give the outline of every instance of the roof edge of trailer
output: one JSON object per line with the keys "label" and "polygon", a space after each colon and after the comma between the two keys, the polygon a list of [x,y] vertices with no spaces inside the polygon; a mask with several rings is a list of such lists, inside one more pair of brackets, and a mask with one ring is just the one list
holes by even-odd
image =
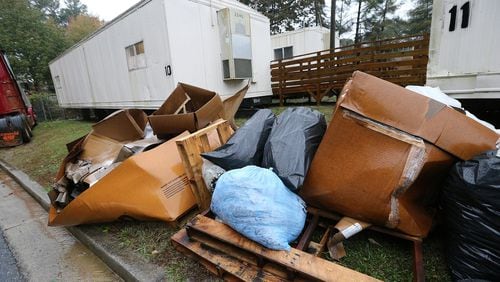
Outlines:
{"label": "roof edge of trailer", "polygon": [[[87,41],[96,36],[111,26],[137,10],[141,8],[153,0],[142,0],[137,3],[105,24],[101,27],[95,31],[85,37],[70,47],[65,50],[56,57],[49,62],[49,66],[53,63],[61,58],[73,50],[77,48]],[[237,1],[220,0],[216,0],[217,2],[226,4],[230,4],[239,8],[255,14],[268,20],[266,16],[254,9],[248,6]],[[191,0],[189,1],[200,3],[211,3],[213,0]]]}
{"label": "roof edge of trailer", "polygon": [[271,35],[271,38],[276,38],[290,35],[302,33],[306,32],[311,31],[322,33],[328,32],[329,34],[330,30],[328,28],[320,26],[314,26],[310,27],[306,27],[290,31],[286,31],[284,32]]}
{"label": "roof edge of trailer", "polygon": [[49,62],[49,65],[56,61],[74,49],[78,48],[81,45],[85,42],[99,34],[111,26],[125,17],[139,9],[153,0],[142,0],[132,6],[128,9],[111,20],[105,24],[95,31],[85,37],[70,47],[65,50],[60,54]]}
{"label": "roof edge of trailer", "polygon": [[237,0],[187,0],[189,1],[198,3],[202,3],[210,5],[213,2],[217,2],[220,4],[225,4],[229,6],[233,6],[254,14],[255,15],[259,16],[268,20],[270,20],[265,15],[253,8],[240,2]]}

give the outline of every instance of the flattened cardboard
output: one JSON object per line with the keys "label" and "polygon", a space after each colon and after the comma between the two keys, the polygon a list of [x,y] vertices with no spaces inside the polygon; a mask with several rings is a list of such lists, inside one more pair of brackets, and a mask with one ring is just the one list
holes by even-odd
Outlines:
{"label": "flattened cardboard", "polygon": [[425,237],[431,228],[438,194],[449,169],[458,158],[468,158],[487,150],[494,148],[499,135],[489,129],[454,110],[433,100],[367,74],[355,72],[350,82],[346,84],[335,110],[332,120],[313,160],[302,190],[301,195],[308,204],[338,212],[344,215],[375,224],[395,229],[413,236]]}
{"label": "flattened cardboard", "polygon": [[[189,185],[174,139],[172,139],[149,151],[140,153],[129,158],[72,201],[58,213],[52,205],[49,214],[49,226],[67,226],[88,223],[107,222],[129,217],[140,220],[154,220],[173,221],[196,205],[195,200]],[[185,132],[178,137],[189,134]]]}
{"label": "flattened cardboard", "polygon": [[142,110],[136,109],[123,109],[115,112],[105,118],[92,126],[93,130],[93,133],[113,139],[120,142],[140,139],[144,137],[144,130],[147,123],[147,115]]}
{"label": "flattened cardboard", "polygon": [[117,158],[122,150],[123,144],[113,139],[91,132],[85,139],[82,145],[83,150],[78,159],[90,161],[94,165],[101,164],[101,166],[109,165],[113,163]]}
{"label": "flattened cardboard", "polygon": [[[200,88],[183,83],[179,83],[178,85],[158,110],[148,117],[151,126],[155,134],[159,136],[178,134],[186,130],[193,132],[206,126],[211,122],[223,117],[223,107],[222,102],[218,94],[212,91]],[[189,113],[182,113],[174,114],[186,100],[186,94],[191,100],[185,105]]]}

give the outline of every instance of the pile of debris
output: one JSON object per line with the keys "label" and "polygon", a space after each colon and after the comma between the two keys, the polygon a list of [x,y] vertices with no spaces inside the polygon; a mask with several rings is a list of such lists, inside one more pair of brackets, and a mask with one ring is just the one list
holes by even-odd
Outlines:
{"label": "pile of debris", "polygon": [[[87,223],[105,222],[130,218],[141,220],[160,220],[172,222],[197,205],[191,190],[174,140],[204,127],[213,121],[225,116],[223,103],[220,97],[214,92],[189,85],[180,83],[160,108],[148,117],[141,109],[127,109],[118,111],[92,126],[92,131],[87,135],[69,144],[69,153],[63,161],[56,176],[57,182],[49,193],[51,204],[49,216],[49,225],[75,225]],[[236,96],[244,96],[249,86],[240,91]]]}
{"label": "pile of debris", "polygon": [[[423,280],[422,241],[432,229],[445,182],[453,165],[470,167],[467,162],[483,152],[496,150],[499,134],[494,128],[457,109],[457,103],[435,89],[416,87],[409,90],[361,72],[355,72],[341,93],[329,126],[321,113],[304,107],[290,108],[277,116],[267,109],[258,111],[240,128],[235,131],[234,114],[246,88],[230,102],[231,109],[225,107],[216,93],[181,83],[160,108],[148,117],[140,110],[121,110],[93,126],[92,132],[74,145],[61,166],[51,198],[50,225],[69,225],[109,221],[130,217],[136,219],[174,221],[196,205],[202,211],[171,239],[178,250],[197,259],[213,273],[224,278],[279,280],[330,280],[371,281],[375,279],[320,257],[326,248],[332,258],[339,259],[346,255],[342,242],[366,228],[411,241],[414,245],[414,266],[416,280]],[[459,201],[444,201],[445,215],[450,216],[446,209],[470,214],[482,208],[480,215],[486,214],[489,239],[500,233],[500,226],[491,219],[499,213],[498,175],[485,173],[487,181],[488,195],[493,199],[490,205],[477,204],[478,208],[455,204],[472,194],[479,200],[485,201],[483,196],[467,190],[454,175],[446,187],[463,186],[465,191],[454,194],[454,189],[445,188],[447,200],[457,197]],[[480,250],[463,234],[469,234],[459,225],[472,226],[483,219],[457,224],[461,219],[446,220],[455,234],[453,246],[467,246],[474,250],[473,258],[451,252],[467,263],[454,262],[455,277],[492,279],[492,271],[481,277],[480,256],[488,251],[498,258],[498,236]],[[498,170],[498,157],[495,151],[486,156],[489,172]],[[486,262],[486,269],[495,269],[499,260],[493,259]],[[320,240],[314,241],[312,234],[321,230]],[[474,265],[475,271],[467,270],[465,265]]]}
{"label": "pile of debris", "polygon": [[[367,228],[411,241],[414,245],[414,267],[416,280],[423,280],[422,241],[432,229],[443,186],[452,166],[486,151],[495,149],[500,136],[493,128],[440,101],[446,96],[429,87],[409,90],[361,72],[355,72],[342,91],[328,129],[321,114],[304,108],[288,109],[276,118],[268,109],[259,111],[222,146],[214,151],[196,151],[205,160],[197,162],[195,171],[200,171],[206,181],[200,183],[192,182],[194,190],[213,190],[211,202],[198,204],[204,207],[210,206],[210,210],[196,218],[172,238],[174,244],[181,251],[200,260],[207,268],[220,276],[251,280],[263,275],[269,279],[344,280],[370,280],[352,270],[341,269],[318,257],[326,248],[335,260],[346,255],[342,241]],[[312,241],[312,234],[330,221],[319,242]],[[325,268],[305,267],[313,263]]]}

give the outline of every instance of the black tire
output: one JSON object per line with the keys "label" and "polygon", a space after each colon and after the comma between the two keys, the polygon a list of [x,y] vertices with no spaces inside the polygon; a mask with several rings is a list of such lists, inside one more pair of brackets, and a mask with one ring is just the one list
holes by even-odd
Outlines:
{"label": "black tire", "polygon": [[5,132],[8,131],[9,128],[8,123],[6,118],[0,118],[0,130],[1,132]]}
{"label": "black tire", "polygon": [[21,116],[25,125],[25,127],[27,130],[30,138],[33,137],[33,134],[31,126],[29,124],[28,117],[27,119],[26,115],[22,114]]}
{"label": "black tire", "polygon": [[11,122],[16,128],[20,130],[23,142],[26,143],[30,142],[31,138],[31,136],[29,132],[29,127],[23,118],[23,115],[18,115],[10,117]]}

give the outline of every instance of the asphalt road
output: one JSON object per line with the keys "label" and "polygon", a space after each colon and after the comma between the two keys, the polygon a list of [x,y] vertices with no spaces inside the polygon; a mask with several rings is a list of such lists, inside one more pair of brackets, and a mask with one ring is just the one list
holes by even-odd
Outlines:
{"label": "asphalt road", "polygon": [[0,228],[0,281],[24,281],[22,274],[20,272],[15,258],[8,246],[3,234],[3,232]]}

